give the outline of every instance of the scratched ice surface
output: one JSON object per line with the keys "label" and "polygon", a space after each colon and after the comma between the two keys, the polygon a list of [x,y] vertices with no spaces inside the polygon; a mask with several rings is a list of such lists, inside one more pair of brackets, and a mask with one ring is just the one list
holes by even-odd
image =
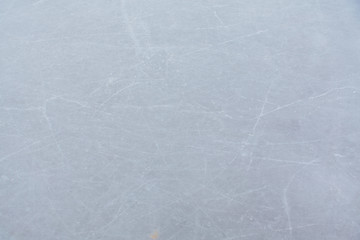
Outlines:
{"label": "scratched ice surface", "polygon": [[266,0],[0,0],[0,240],[152,240],[280,240],[359,240],[360,234],[360,4],[353,0]]}

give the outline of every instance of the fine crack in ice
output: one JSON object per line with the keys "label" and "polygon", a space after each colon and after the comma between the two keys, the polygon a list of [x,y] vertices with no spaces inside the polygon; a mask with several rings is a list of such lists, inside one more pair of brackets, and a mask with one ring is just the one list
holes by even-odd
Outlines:
{"label": "fine crack in ice", "polygon": [[101,109],[108,103],[117,96],[126,90],[135,86],[139,84],[141,84],[137,82],[135,83],[129,84],[129,85],[122,88],[118,90],[110,96],[107,98],[101,103],[100,104],[97,108],[93,114],[92,118],[94,118]]}
{"label": "fine crack in ice", "polygon": [[282,199],[284,207],[284,210],[287,218],[288,228],[289,233],[292,238],[293,234],[293,230],[294,228],[292,223],[291,212],[291,207],[289,203],[288,196],[288,192],[290,188],[290,187],[299,173],[300,173],[308,167],[312,165],[312,164],[309,163],[313,163],[318,162],[318,160],[314,160],[310,162],[303,167],[301,168],[293,174],[288,183],[283,190],[283,195]]}

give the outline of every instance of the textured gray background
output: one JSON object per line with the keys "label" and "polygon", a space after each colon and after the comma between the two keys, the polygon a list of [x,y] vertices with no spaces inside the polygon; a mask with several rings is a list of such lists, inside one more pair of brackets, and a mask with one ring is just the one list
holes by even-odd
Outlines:
{"label": "textured gray background", "polygon": [[360,234],[360,4],[350,0],[125,0],[0,0],[0,240],[152,240],[229,240],[294,239],[359,240]]}

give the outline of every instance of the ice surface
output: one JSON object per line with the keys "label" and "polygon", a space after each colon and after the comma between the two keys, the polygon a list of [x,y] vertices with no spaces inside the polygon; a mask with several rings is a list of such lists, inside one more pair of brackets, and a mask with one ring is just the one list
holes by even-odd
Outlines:
{"label": "ice surface", "polygon": [[359,240],[360,234],[360,4],[353,0],[179,0],[0,0],[0,240],[181,240]]}

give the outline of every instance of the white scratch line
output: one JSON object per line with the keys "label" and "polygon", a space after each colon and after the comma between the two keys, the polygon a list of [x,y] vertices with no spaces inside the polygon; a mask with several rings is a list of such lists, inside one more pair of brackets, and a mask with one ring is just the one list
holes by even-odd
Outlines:
{"label": "white scratch line", "polygon": [[136,54],[137,56],[141,51],[141,49],[139,41],[132,25],[132,23],[129,19],[128,13],[126,5],[126,0],[122,0],[121,3],[121,11],[124,23],[126,26],[130,37],[133,42]]}
{"label": "white scratch line", "polygon": [[211,45],[212,46],[204,47],[200,48],[193,51],[187,52],[179,56],[186,56],[191,55],[195,53],[200,52],[202,51],[211,49],[217,46],[225,45],[232,42],[240,41],[240,40],[255,36],[263,33],[268,32],[267,28],[266,30],[261,30],[254,33],[249,34],[239,37],[238,38],[229,40],[215,44]]}
{"label": "white scratch line", "polygon": [[218,45],[223,45],[228,43],[240,41],[240,40],[255,36],[261,34],[268,32],[268,29],[264,29],[266,30],[260,30],[254,33],[249,34],[245,35],[242,36],[235,39],[228,40],[217,44]]}
{"label": "white scratch line", "polygon": [[283,199],[284,209],[287,217],[288,225],[288,229],[291,236],[293,235],[293,229],[294,229],[292,225],[291,210],[288,199],[288,191],[293,182],[297,175],[307,167],[311,165],[310,163],[312,162],[316,162],[318,160],[314,160],[310,162],[306,165],[294,173],[290,180],[286,186],[283,191]]}
{"label": "white scratch line", "polygon": [[285,104],[274,109],[263,114],[262,117],[268,115],[286,108],[290,107],[299,103],[304,102],[308,100],[312,100],[320,98],[332,93],[336,91],[341,90],[350,89],[355,91],[352,93],[357,93],[358,89],[354,87],[340,87],[338,88],[334,88],[326,91],[322,93],[315,96],[310,97],[302,99],[299,99],[290,103],[286,104]]}
{"label": "white scratch line", "polygon": [[41,4],[44,4],[42,3],[49,1],[47,0],[41,0],[37,1],[31,4],[34,6]]}
{"label": "white scratch line", "polygon": [[225,25],[223,21],[218,15],[216,11],[214,11],[214,15],[217,20],[223,25]]}
{"label": "white scratch line", "polygon": [[270,83],[270,84],[267,91],[264,99],[263,102],[260,112],[252,129],[251,135],[252,137],[255,133],[260,120],[262,118],[265,108],[265,107],[267,103],[270,92],[271,91],[272,83]]}
{"label": "white scratch line", "polygon": [[132,84],[131,84],[125,87],[118,90],[109,97],[104,101],[100,104],[96,111],[94,112],[93,117],[101,110],[104,105],[105,105],[109,102],[115,97],[126,90],[135,86],[139,84],[140,83],[134,83]]}
{"label": "white scratch line", "polygon": [[[358,90],[357,88],[351,87],[338,87],[340,88],[336,88],[330,89],[318,95],[311,97],[308,98],[312,100],[313,99],[315,99],[320,98],[327,95],[339,90],[343,90],[347,89]],[[356,93],[355,91],[354,93]]]}
{"label": "white scratch line", "polygon": [[[271,82],[268,88],[264,99],[263,102],[260,112],[256,120],[251,132],[247,141],[249,141],[249,138],[253,137],[256,132],[257,128],[261,118],[263,117],[263,112],[264,114],[265,107],[268,101],[269,94],[270,94],[273,82]],[[247,171],[249,171],[251,168],[253,161],[253,151],[251,151],[250,158],[250,160],[247,167]]]}
{"label": "white scratch line", "polygon": [[16,155],[17,154],[18,154],[32,146],[37,144],[41,142],[42,141],[37,141],[33,142],[29,144],[24,146],[16,151],[4,156],[5,157],[0,158],[0,162],[2,162],[11,157]]}

